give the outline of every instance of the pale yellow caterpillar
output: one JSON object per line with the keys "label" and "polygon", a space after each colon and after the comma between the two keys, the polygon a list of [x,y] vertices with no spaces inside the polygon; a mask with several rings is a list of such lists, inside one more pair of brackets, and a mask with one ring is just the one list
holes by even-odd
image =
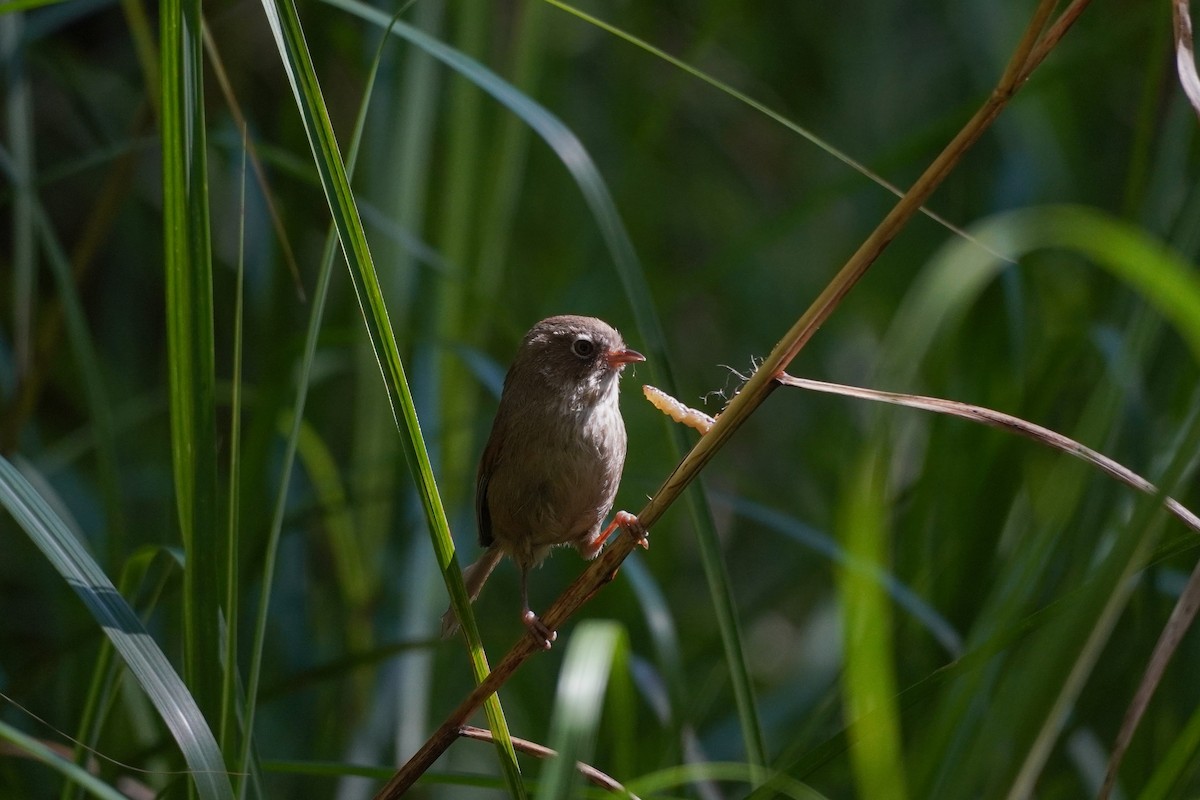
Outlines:
{"label": "pale yellow caterpillar", "polygon": [[649,385],[643,385],[643,392],[647,400],[656,408],[668,416],[674,421],[689,426],[703,434],[707,433],[715,423],[714,418],[685,405],[661,390]]}

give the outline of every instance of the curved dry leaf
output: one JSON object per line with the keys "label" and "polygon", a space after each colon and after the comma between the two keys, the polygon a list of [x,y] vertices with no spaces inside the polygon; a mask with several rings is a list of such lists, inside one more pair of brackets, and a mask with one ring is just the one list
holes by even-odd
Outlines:
{"label": "curved dry leaf", "polygon": [[[588,781],[610,792],[621,794],[634,800],[640,800],[637,796],[628,791],[623,785],[607,774],[592,766],[581,762],[576,762],[576,768]],[[515,750],[544,760],[556,757],[558,753],[554,750],[541,744],[514,736],[512,742]],[[495,744],[495,739],[489,730],[470,725],[462,725],[456,733],[462,737]]]}
{"label": "curved dry leaf", "polygon": [[1173,0],[1173,21],[1176,52],[1177,70],[1179,74],[1180,83],[1194,110],[1200,115],[1200,77],[1197,73],[1194,50],[1193,31],[1190,16],[1188,0]]}
{"label": "curved dry leaf", "polygon": [[[1152,483],[1115,461],[1062,434],[1014,416],[983,407],[934,397],[888,392],[794,377],[786,373],[780,373],[776,378],[781,384],[818,391],[873,400],[955,416],[1007,430],[1087,461],[1123,483],[1146,494],[1156,494],[1158,490]],[[1193,531],[1200,532],[1200,518],[1173,498],[1167,497],[1163,501],[1166,508]]]}

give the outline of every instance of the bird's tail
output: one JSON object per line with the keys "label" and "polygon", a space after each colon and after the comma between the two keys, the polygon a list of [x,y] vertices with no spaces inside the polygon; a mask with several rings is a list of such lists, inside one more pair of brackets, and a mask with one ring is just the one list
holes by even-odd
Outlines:
{"label": "bird's tail", "polygon": [[[463,576],[469,599],[473,602],[478,596],[484,584],[502,558],[503,554],[497,546],[493,545],[484,551],[478,559],[464,570]],[[441,634],[442,638],[450,638],[458,629],[459,623],[452,604],[442,616]]]}

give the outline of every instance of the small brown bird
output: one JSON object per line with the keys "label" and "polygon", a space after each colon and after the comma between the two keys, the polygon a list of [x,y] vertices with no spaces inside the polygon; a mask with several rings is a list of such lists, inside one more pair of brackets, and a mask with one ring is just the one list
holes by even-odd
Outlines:
{"label": "small brown bird", "polygon": [[[616,496],[626,454],[627,436],[618,403],[618,378],[624,365],[646,360],[642,354],[627,348],[619,332],[600,319],[578,316],[555,316],[537,323],[525,336],[506,378],[495,420],[477,472],[476,509],[480,545],[487,549],[463,574],[471,601],[504,555],[510,556],[521,571],[522,619],[532,636],[548,650],[556,636],[531,609],[528,598],[528,573],[557,545],[573,545],[585,559],[594,559],[618,524],[644,540],[645,534],[633,515],[622,511],[607,529],[600,530]],[[452,606],[441,619],[443,636],[450,636],[459,627]]]}

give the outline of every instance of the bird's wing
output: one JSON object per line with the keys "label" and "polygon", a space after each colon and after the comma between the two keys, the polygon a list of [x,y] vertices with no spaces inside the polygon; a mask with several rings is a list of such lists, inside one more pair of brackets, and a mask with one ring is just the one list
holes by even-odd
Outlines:
{"label": "bird's wing", "polygon": [[476,512],[479,544],[485,548],[490,547],[494,541],[490,511],[488,500],[488,488],[490,479],[496,465],[496,458],[500,452],[499,441],[500,437],[495,431],[490,438],[481,458],[477,475],[476,492]]}

